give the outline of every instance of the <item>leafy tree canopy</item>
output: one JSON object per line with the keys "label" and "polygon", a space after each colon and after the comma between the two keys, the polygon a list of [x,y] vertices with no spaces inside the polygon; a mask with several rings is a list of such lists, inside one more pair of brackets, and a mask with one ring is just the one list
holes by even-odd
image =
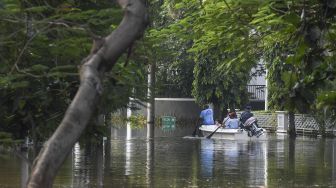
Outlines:
{"label": "leafy tree canopy", "polygon": [[[193,94],[199,103],[219,103],[223,106],[235,107],[245,103],[246,91],[245,87],[249,79],[249,71],[260,62],[265,62],[268,69],[270,107],[277,110],[281,109],[306,113],[321,109],[324,105],[335,115],[335,102],[332,97],[335,90],[334,78],[335,72],[334,46],[335,34],[335,2],[331,0],[325,1],[284,1],[270,0],[266,1],[252,0],[209,0],[205,1],[193,0],[177,0],[175,1],[165,1],[164,7],[165,13],[171,20],[167,26],[156,28],[150,32],[155,39],[166,41],[173,41],[177,44],[188,44],[186,51],[192,61],[190,62],[194,68]],[[180,59],[181,63],[186,59]]]}
{"label": "leafy tree canopy", "polygon": [[[79,85],[78,70],[82,60],[90,51],[92,44],[92,38],[96,39],[111,32],[121,20],[121,10],[114,2],[106,1],[93,1],[89,0],[79,1],[28,1],[6,0],[1,2],[0,14],[0,89],[1,104],[0,109],[0,131],[8,131],[13,133],[15,139],[22,138],[28,134],[31,135],[31,126],[35,124],[38,139],[45,140],[58,124]],[[100,113],[106,113],[127,105],[128,96],[137,94],[130,88],[144,88],[143,83],[144,78],[143,67],[131,59],[127,66],[117,64],[113,72],[109,74],[105,82],[107,82],[101,106]],[[142,89],[136,89],[138,98],[144,95]],[[123,57],[121,61],[126,61]]]}

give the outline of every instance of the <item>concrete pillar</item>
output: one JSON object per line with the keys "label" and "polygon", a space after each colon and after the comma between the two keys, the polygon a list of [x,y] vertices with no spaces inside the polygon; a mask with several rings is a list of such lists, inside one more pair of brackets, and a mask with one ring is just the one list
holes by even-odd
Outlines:
{"label": "concrete pillar", "polygon": [[275,132],[280,133],[287,133],[288,129],[289,121],[288,116],[288,112],[286,111],[276,111],[277,115],[277,131]]}

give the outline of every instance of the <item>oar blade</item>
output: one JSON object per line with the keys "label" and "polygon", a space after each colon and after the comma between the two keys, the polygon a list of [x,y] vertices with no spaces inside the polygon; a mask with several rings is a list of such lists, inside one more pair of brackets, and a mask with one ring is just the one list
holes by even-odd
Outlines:
{"label": "oar blade", "polygon": [[217,131],[221,126],[220,126],[217,128],[215,128],[217,129],[205,138],[210,139]]}

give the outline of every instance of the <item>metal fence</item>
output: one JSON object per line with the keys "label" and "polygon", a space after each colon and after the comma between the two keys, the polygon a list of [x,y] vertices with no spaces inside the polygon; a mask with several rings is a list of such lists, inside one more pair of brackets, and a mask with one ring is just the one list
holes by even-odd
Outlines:
{"label": "metal fence", "polygon": [[[188,95],[186,91],[182,91],[184,90],[180,86],[173,84],[163,84],[162,88],[156,91],[156,97],[161,97],[168,98],[166,97],[173,98],[189,98],[193,96]],[[265,100],[265,91],[266,89],[265,85],[247,85],[247,89],[249,94],[249,99],[256,100]]]}
{"label": "metal fence", "polygon": [[[319,122],[317,121],[315,117],[309,114],[295,114],[295,126],[297,134],[318,134],[320,126],[322,126],[321,124],[319,127]],[[267,129],[271,131],[276,131],[278,122],[277,115],[278,114],[274,113],[254,112],[255,117],[258,119],[258,125],[262,127]],[[325,119],[324,125],[327,133],[331,133],[335,135],[336,137],[336,120],[331,118],[326,120]],[[237,112],[238,116],[240,116],[241,112]]]}
{"label": "metal fence", "polygon": [[249,95],[249,99],[261,100],[265,100],[265,89],[266,89],[265,85],[248,85],[247,87]]}
{"label": "metal fence", "polygon": [[[319,123],[314,116],[307,114],[295,114],[295,125],[297,132],[316,131],[318,131],[321,125],[319,125]],[[324,121],[324,124],[326,131],[332,131],[332,132],[336,131],[336,120],[329,118]]]}

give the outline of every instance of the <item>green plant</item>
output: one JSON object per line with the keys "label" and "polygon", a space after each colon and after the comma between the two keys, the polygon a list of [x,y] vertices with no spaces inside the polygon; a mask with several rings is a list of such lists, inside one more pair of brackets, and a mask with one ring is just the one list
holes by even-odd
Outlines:
{"label": "green plant", "polygon": [[131,127],[136,129],[138,128],[142,128],[146,127],[146,124],[147,120],[145,116],[141,115],[133,115],[128,118],[128,122],[130,123]]}

